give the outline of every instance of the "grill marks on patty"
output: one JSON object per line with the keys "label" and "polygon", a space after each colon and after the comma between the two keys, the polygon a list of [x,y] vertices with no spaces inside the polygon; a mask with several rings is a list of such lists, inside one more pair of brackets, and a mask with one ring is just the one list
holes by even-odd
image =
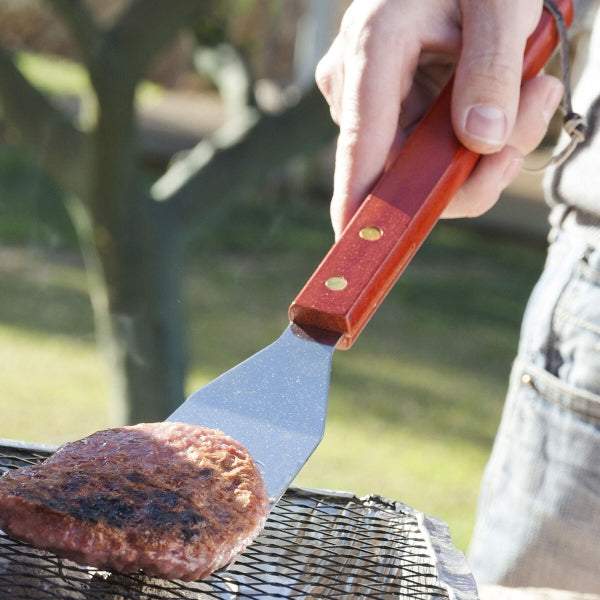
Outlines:
{"label": "grill marks on patty", "polygon": [[[41,511],[45,509],[70,516],[77,520],[98,524],[103,523],[109,526],[122,529],[152,522],[152,531],[147,530],[148,535],[180,534],[183,541],[188,542],[200,535],[200,529],[207,526],[207,518],[200,513],[192,500],[179,492],[157,489],[149,478],[137,472],[120,474],[105,488],[108,493],[115,495],[97,496],[97,485],[87,477],[76,474],[67,474],[64,481],[58,489],[54,487],[40,494],[38,490],[26,488],[22,491],[16,490],[14,494],[29,503],[37,503]],[[124,480],[135,480],[135,485],[126,485]]]}
{"label": "grill marks on patty", "polygon": [[[15,490],[14,494],[27,502],[39,504],[41,510],[55,511],[89,523],[102,523],[122,529],[138,524],[153,522],[153,534],[167,533],[172,534],[174,529],[181,528],[182,535],[188,542],[190,537],[190,526],[200,527],[207,519],[199,511],[190,494],[180,489],[162,489],[157,486],[157,479],[150,474],[134,470],[112,474],[111,479],[102,481],[103,495],[98,495],[99,485],[98,476],[93,477],[80,473],[66,473],[56,477],[56,482],[46,482],[47,489],[26,487],[21,490]],[[211,485],[210,478],[213,469],[203,469],[191,474],[199,485]]]}

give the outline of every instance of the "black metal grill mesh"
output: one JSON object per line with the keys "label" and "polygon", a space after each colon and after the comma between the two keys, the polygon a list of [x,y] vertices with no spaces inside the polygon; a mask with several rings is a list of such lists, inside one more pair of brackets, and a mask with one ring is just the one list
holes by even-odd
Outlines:
{"label": "black metal grill mesh", "polygon": [[[273,510],[263,532],[235,563],[202,581],[188,583],[150,578],[142,574],[120,575],[83,567],[49,553],[9,539],[0,531],[0,598],[21,599],[126,599],[145,600],[171,598],[198,599],[344,598],[411,599],[421,600],[461,598],[460,590],[454,590],[451,583],[441,578],[429,537],[425,534],[417,512],[404,505],[374,496],[360,499],[348,494],[330,493],[301,489],[290,489]],[[0,472],[34,463],[48,457],[49,451],[0,444]]]}

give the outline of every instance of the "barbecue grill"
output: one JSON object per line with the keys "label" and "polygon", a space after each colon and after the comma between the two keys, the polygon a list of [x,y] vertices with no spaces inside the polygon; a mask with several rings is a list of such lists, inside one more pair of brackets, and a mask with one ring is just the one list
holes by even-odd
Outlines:
{"label": "barbecue grill", "polygon": [[[477,600],[477,589],[462,554],[453,547],[446,524],[398,502],[373,495],[361,498],[348,493],[290,488],[274,508],[261,535],[233,564],[204,580],[190,583],[151,578],[142,574],[122,575],[79,566],[70,561],[10,539],[0,530],[0,598],[15,600],[62,599],[137,600],[168,599],[221,600],[290,598],[319,599],[332,598],[355,599]],[[48,457],[54,450],[47,447],[0,439],[0,474],[7,470],[37,463]]]}

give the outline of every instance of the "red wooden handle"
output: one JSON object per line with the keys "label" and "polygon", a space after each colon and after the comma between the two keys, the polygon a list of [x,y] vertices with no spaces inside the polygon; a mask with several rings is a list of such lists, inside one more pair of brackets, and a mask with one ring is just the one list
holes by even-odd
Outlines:
{"label": "red wooden handle", "polygon": [[[452,80],[444,89],[408,140],[391,166],[381,177],[339,239],[330,250],[290,307],[289,316],[292,321],[343,334],[337,347],[345,349],[350,347],[436,223],[444,209],[462,185],[476,164],[479,155],[464,148],[454,135],[450,115]],[[523,80],[531,79],[539,73],[559,41],[554,18],[545,10],[538,26],[529,39],[524,57]],[[571,0],[557,0],[556,4],[568,24],[572,22],[573,12]]]}

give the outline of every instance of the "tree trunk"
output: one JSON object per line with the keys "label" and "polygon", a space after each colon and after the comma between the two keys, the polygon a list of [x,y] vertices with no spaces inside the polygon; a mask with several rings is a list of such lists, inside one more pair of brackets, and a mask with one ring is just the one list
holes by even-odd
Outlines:
{"label": "tree trunk", "polygon": [[109,261],[110,254],[99,250],[107,245],[108,234],[93,234],[98,227],[85,204],[79,198],[69,196],[67,206],[79,237],[81,251],[85,262],[89,293],[94,313],[97,341],[107,363],[110,395],[109,401],[110,421],[114,426],[130,423],[161,421],[176,409],[184,399],[185,361],[186,352],[181,284],[181,266],[183,259],[183,249],[174,224],[170,222],[170,214],[161,207],[154,207],[152,220],[153,239],[139,234],[139,224],[133,223],[127,228],[130,244],[120,244],[118,275]]}
{"label": "tree trunk", "polygon": [[159,246],[140,248],[144,258],[135,266],[136,293],[127,303],[127,307],[113,305],[109,310],[110,334],[108,338],[107,355],[112,362],[112,372],[114,380],[114,420],[118,423],[150,422],[163,420],[179,406],[184,399],[185,361],[185,341],[181,297],[181,254],[177,244],[164,240]]}
{"label": "tree trunk", "polygon": [[[92,214],[94,242],[107,292],[106,314],[96,314],[100,324],[106,319],[104,346],[111,364],[113,400],[113,420],[117,423],[143,422],[164,420],[184,399],[184,363],[183,318],[180,306],[180,280],[181,248],[178,240],[177,223],[172,221],[168,203],[160,204],[151,199],[136,168],[137,151],[135,147],[134,88],[135,80],[113,68],[104,72],[97,70],[95,84],[100,110],[96,128],[93,134],[89,202]],[[97,305],[101,312],[105,305]]]}

